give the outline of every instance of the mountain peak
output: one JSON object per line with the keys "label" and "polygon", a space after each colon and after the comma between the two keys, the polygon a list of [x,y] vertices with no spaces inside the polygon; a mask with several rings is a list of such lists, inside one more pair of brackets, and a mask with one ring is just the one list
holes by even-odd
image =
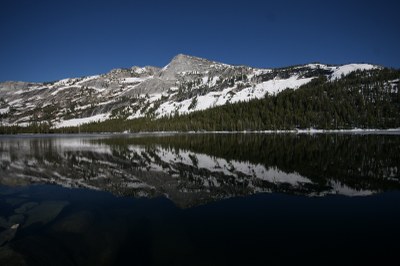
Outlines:
{"label": "mountain peak", "polygon": [[186,72],[197,72],[202,73],[208,70],[211,65],[215,63],[206,59],[201,58],[187,55],[183,54],[178,54],[173,58],[169,64],[162,69],[160,76],[165,79],[176,79],[176,74],[180,74]]}
{"label": "mountain peak", "polygon": [[185,60],[185,59],[187,60],[192,58],[196,58],[193,56],[192,56],[180,53],[181,54],[177,54],[176,57],[175,55],[171,61],[178,60]]}
{"label": "mountain peak", "polygon": [[184,54],[179,54],[174,57],[173,58],[169,64],[169,65],[173,64],[174,65],[180,65],[184,64],[187,65],[200,64],[200,65],[204,64],[209,65],[213,63],[212,61],[202,58]]}

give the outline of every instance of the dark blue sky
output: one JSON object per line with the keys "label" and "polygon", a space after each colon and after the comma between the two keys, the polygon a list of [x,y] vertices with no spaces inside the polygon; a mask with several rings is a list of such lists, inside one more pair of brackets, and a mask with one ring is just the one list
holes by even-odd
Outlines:
{"label": "dark blue sky", "polygon": [[165,66],[175,54],[184,53],[232,64],[243,64],[258,67],[276,67],[313,62],[340,64],[352,62],[365,62],[400,68],[400,1],[387,0],[373,1],[315,1],[311,0],[295,1],[215,1],[204,0],[200,1],[118,1],[97,1],[73,0],[63,1],[1,0],[0,8],[0,80],[49,81],[63,78],[103,73],[113,68],[149,65]]}

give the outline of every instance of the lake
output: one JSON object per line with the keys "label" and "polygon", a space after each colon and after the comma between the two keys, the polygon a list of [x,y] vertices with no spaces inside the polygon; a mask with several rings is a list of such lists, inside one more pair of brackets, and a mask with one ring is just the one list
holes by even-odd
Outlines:
{"label": "lake", "polygon": [[398,261],[400,229],[400,135],[394,132],[351,134],[205,134],[180,134],[34,135],[0,136],[0,265],[290,265],[297,264],[320,265],[388,265]]}

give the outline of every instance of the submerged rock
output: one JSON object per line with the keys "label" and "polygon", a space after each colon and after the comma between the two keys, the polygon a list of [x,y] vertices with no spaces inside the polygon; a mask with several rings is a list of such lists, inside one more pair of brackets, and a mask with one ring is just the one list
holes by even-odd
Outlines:
{"label": "submerged rock", "polygon": [[8,220],[8,223],[11,224],[21,224],[19,225],[23,224],[24,220],[25,220],[25,216],[21,214],[17,214],[10,216]]}
{"label": "submerged rock", "polygon": [[21,198],[8,198],[4,201],[14,207],[15,206],[17,206],[25,202],[26,201],[28,200]]}
{"label": "submerged rock", "polygon": [[24,215],[20,214],[17,214],[10,216],[8,219],[4,217],[0,217],[0,227],[7,228],[11,227],[13,225],[17,224],[21,224],[23,223],[25,219]]}
{"label": "submerged rock", "polygon": [[69,204],[67,201],[45,201],[33,208],[26,212],[27,218],[27,220],[23,227],[27,227],[35,223],[46,224],[56,218],[63,209],[63,208]]}
{"label": "submerged rock", "polygon": [[38,205],[38,203],[36,202],[29,202],[25,203],[18,208],[17,209],[16,208],[14,212],[18,214],[26,213],[28,211]]}
{"label": "submerged rock", "polygon": [[2,246],[13,239],[15,236],[16,232],[19,227],[19,224],[14,224],[8,229],[0,233],[0,246]]}
{"label": "submerged rock", "polygon": [[53,226],[53,230],[60,232],[69,233],[76,233],[80,234],[86,232],[91,226],[94,222],[94,215],[91,213],[87,211],[79,211],[81,212],[74,213],[64,218],[59,221]]}

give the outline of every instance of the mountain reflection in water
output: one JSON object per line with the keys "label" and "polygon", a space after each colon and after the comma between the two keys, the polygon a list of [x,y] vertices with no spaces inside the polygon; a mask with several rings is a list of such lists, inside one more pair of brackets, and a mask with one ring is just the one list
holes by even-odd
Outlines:
{"label": "mountain reflection in water", "polygon": [[0,265],[267,265],[368,265],[389,265],[398,259],[400,229],[399,194],[400,139],[398,135],[370,135],[332,134],[310,135],[282,134],[167,134],[161,135],[6,136],[0,137]]}
{"label": "mountain reflection in water", "polygon": [[254,134],[179,134],[158,136],[73,136],[0,138],[1,185],[23,185],[35,183],[56,184],[66,187],[80,187],[111,192],[116,195],[153,198],[164,195],[178,206],[186,208],[229,197],[250,195],[262,192],[278,192],[311,196],[320,196],[330,194],[339,194],[352,196],[372,194],[383,191],[400,189],[399,171],[400,167],[400,138],[395,135],[339,135],[335,134],[313,135],[280,134],[276,135]]}

